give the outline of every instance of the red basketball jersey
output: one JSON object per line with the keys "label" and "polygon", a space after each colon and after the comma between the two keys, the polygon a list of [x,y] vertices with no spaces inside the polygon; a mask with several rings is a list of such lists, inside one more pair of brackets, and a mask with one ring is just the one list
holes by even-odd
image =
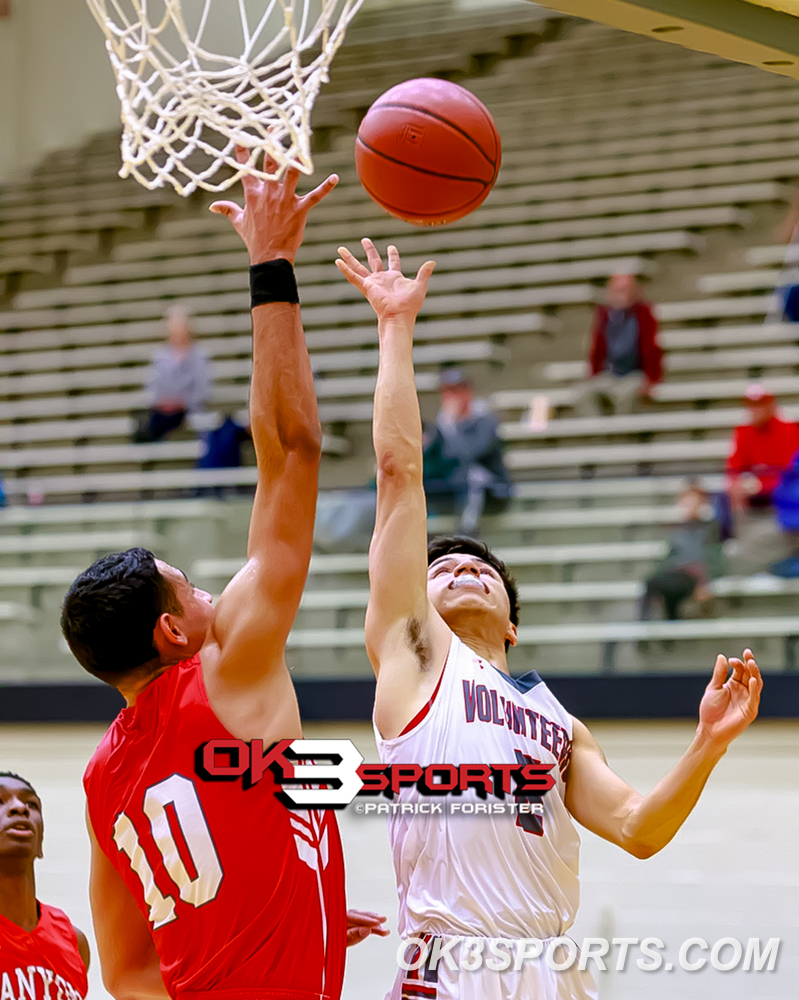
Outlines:
{"label": "red basketball jersey", "polygon": [[87,972],[79,952],[75,930],[67,915],[58,908],[39,903],[40,915],[36,928],[29,932],[24,930],[0,914],[0,996],[6,1000],[84,1000],[88,991]]}
{"label": "red basketball jersey", "polygon": [[269,769],[258,783],[246,788],[241,778],[205,780],[196,773],[202,746],[210,740],[232,738],[211,710],[198,657],[172,667],[145,688],[131,708],[122,709],[88,765],[84,778],[91,823],[99,844],[129,888],[150,925],[166,987],[172,997],[223,991],[227,1000],[338,1000],[342,986],[346,940],[346,913],[343,857],[337,823],[331,811],[289,810],[276,797],[276,785]]}

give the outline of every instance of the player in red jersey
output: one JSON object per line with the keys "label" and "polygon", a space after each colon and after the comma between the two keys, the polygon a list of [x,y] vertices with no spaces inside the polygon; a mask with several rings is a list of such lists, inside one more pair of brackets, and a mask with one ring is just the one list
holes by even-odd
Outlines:
{"label": "player in red jersey", "polygon": [[91,898],[104,983],[117,1000],[177,997],[192,1000],[223,996],[228,1000],[338,1000],[343,977],[345,945],[382,930],[382,917],[352,913],[348,937],[342,849],[333,812],[290,811],[278,801],[270,771],[256,784],[213,780],[203,768],[201,745],[215,739],[263,740],[264,747],[281,738],[302,737],[297,699],[286,665],[284,647],[300,601],[311,553],[321,436],[311,368],[305,344],[292,265],[303,236],[308,211],[336,185],[334,176],[300,199],[295,193],[299,173],[289,170],[281,184],[244,177],[245,208],[226,201],[211,207],[230,218],[249,250],[254,338],[250,417],[260,475],[249,530],[247,564],[226,587],[216,606],[179,571],[139,548],[100,559],[74,582],[63,603],[62,629],[73,654],[88,671],[120,690],[127,703],[91,759],[84,778],[92,843]]}
{"label": "player in red jersey", "polygon": [[36,897],[34,865],[36,859],[42,857],[43,824],[41,801],[28,780],[10,772],[0,772],[0,996],[5,1000],[84,1000],[88,987],[89,946],[84,934],[75,928],[62,910],[39,902]]}

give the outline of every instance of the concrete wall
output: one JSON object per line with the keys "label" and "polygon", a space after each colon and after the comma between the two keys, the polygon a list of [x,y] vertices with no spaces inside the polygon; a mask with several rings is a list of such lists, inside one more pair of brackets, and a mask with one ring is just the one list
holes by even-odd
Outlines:
{"label": "concrete wall", "polygon": [[84,0],[14,0],[11,17],[0,21],[0,179],[20,173],[52,149],[76,144],[95,131],[116,127],[119,119],[113,76],[105,51],[102,36]]}

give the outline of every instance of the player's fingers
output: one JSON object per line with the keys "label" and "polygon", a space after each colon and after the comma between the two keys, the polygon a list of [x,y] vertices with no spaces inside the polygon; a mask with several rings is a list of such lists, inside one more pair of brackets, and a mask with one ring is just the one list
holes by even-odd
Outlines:
{"label": "player's fingers", "polygon": [[387,918],[370,911],[348,910],[347,915],[348,925],[376,925],[385,922]]}
{"label": "player's fingers", "polygon": [[271,174],[275,174],[279,169],[279,163],[269,154],[267,150],[264,150],[262,164],[262,172]]}
{"label": "player's fingers", "polygon": [[435,261],[427,261],[422,265],[417,273],[416,280],[424,284],[425,289],[429,281],[429,280],[435,269],[436,265]]}
{"label": "player's fingers", "polygon": [[297,185],[301,176],[301,172],[295,168],[290,168],[285,171],[282,183],[285,197],[290,198],[294,197]]}
{"label": "player's fingers", "polygon": [[342,259],[338,259],[334,262],[339,270],[350,283],[363,292],[365,289],[365,279],[360,274],[356,272]]}
{"label": "player's fingers", "polygon": [[336,250],[345,264],[356,273],[366,278],[370,273],[367,267],[362,264],[347,248],[342,246]]}
{"label": "player's fingers", "polygon": [[753,678],[755,680],[758,691],[762,690],[763,684],[762,676],[759,667],[753,658],[747,662],[750,679],[750,685]]}
{"label": "player's fingers", "polygon": [[212,203],[209,209],[211,212],[224,215],[230,219],[235,226],[243,214],[242,208],[234,202],[220,201]]}
{"label": "player's fingers", "polygon": [[748,689],[747,710],[753,719],[757,714],[759,709],[760,697],[760,693],[762,689],[762,679],[758,677],[752,676],[749,678]]}
{"label": "player's fingers", "polygon": [[730,658],[729,662],[729,666],[732,672],[732,680],[747,685],[749,673],[743,661],[737,658]]}
{"label": "player's fingers", "polygon": [[364,238],[361,242],[367,255],[367,259],[371,268],[372,272],[378,272],[383,271],[383,263],[379,253],[370,238]]}
{"label": "player's fingers", "polygon": [[401,271],[401,261],[399,252],[396,246],[390,244],[387,249],[387,258],[389,270]]}
{"label": "player's fingers", "polygon": [[339,182],[339,178],[337,174],[332,174],[323,182],[301,199],[301,207],[307,210],[312,208],[328,195]]}
{"label": "player's fingers", "polygon": [[[236,146],[235,151],[236,158],[238,163],[243,166],[249,164],[257,165],[257,155],[253,155],[253,150],[249,148],[241,146]],[[244,173],[241,178],[242,186],[245,196],[245,204],[248,199],[259,186],[261,182],[249,173]]]}
{"label": "player's fingers", "polygon": [[720,689],[726,681],[728,669],[728,663],[726,658],[722,654],[718,655],[714,666],[712,678],[709,686],[715,688]]}

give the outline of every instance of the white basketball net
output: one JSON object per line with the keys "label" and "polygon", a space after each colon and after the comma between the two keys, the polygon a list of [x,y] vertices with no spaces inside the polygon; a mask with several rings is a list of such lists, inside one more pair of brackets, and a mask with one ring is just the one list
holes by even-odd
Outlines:
{"label": "white basketball net", "polygon": [[[349,23],[364,0],[181,0],[155,0],[86,0],[103,31],[116,78],[123,126],[121,177],[131,175],[151,190],[169,183],[183,196],[199,188],[217,192],[229,188],[245,173],[263,178],[280,177],[289,166],[308,174],[314,170],[310,154],[310,113]],[[223,55],[206,50],[203,43],[211,20],[226,17],[226,30],[240,20],[242,55]],[[279,166],[273,174],[260,171],[262,151],[266,150]],[[236,145],[252,150],[247,164],[240,164],[235,156]],[[226,165],[233,173],[212,179]]]}

